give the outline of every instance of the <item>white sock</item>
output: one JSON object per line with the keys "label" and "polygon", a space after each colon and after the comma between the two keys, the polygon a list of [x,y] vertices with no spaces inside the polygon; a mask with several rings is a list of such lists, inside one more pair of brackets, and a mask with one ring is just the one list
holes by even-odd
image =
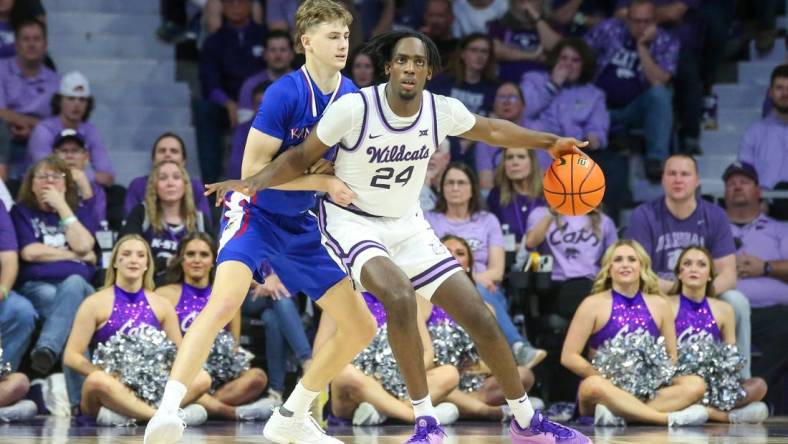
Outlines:
{"label": "white sock", "polygon": [[413,410],[414,408],[414,414],[416,418],[424,416],[428,416],[437,419],[436,413],[433,405],[431,400],[431,396],[427,395],[426,397],[420,400],[412,400]]}
{"label": "white sock", "polygon": [[535,413],[527,394],[516,400],[505,399],[510,408],[517,422],[521,428],[528,428],[531,420]]}
{"label": "white sock", "polygon": [[179,408],[182,401],[188,389],[181,382],[171,379],[166,382],[164,393],[158,410],[169,412],[176,412]]}
{"label": "white sock", "polygon": [[297,417],[301,417],[306,416],[314,400],[316,399],[320,392],[311,391],[305,388],[299,380],[299,382],[283,405],[285,409],[293,413]]}

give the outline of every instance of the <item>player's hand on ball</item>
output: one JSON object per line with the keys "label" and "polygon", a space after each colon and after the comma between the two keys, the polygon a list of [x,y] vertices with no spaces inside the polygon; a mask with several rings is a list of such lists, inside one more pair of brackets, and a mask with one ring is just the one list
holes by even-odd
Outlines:
{"label": "player's hand on ball", "polygon": [[312,165],[307,172],[310,174],[319,174],[334,175],[334,166],[332,162],[325,159],[320,159]]}
{"label": "player's hand on ball", "polygon": [[337,204],[343,206],[347,206],[351,204],[356,195],[343,181],[337,178],[332,178],[329,183],[328,187],[326,191],[329,195],[332,201]]}
{"label": "player's hand on ball", "polygon": [[549,154],[556,159],[566,154],[570,154],[575,153],[581,155],[585,154],[580,148],[586,147],[589,143],[586,141],[581,141],[577,139],[569,137],[562,137],[557,139],[555,143],[550,147],[548,149]]}
{"label": "player's hand on ball", "polygon": [[248,195],[254,194],[257,190],[255,190],[252,183],[247,179],[242,180],[231,180],[210,184],[205,184],[205,190],[204,195],[208,196],[214,193],[217,195],[216,202],[217,207],[221,206],[225,198],[226,194],[232,191],[239,192]]}

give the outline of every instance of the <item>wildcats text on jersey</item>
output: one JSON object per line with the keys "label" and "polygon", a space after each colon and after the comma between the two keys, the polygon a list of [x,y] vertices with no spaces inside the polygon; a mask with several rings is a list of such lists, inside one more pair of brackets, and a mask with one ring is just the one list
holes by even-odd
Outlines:
{"label": "wildcats text on jersey", "polygon": [[374,146],[368,147],[366,151],[370,156],[369,163],[383,163],[429,159],[431,155],[431,150],[424,144],[419,150],[407,151],[407,147],[404,145],[398,145],[388,146],[384,148],[378,148]]}

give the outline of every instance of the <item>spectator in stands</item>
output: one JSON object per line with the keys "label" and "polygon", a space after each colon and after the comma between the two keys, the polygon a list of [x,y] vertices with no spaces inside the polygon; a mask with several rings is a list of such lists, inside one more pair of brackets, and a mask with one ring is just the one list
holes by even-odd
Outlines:
{"label": "spectator in stands", "polygon": [[[185,167],[187,156],[185,144],[182,138],[175,133],[165,132],[158,137],[154,142],[151,149],[151,159],[153,165],[166,160],[170,161],[174,161]],[[124,216],[128,216],[132,209],[145,200],[145,192],[149,176],[145,175],[133,179],[129,185],[125,196],[124,207]],[[198,210],[206,214],[210,215],[211,208],[204,194],[204,186],[200,179],[195,177],[191,179],[192,187],[192,191],[195,201],[195,205]]]}
{"label": "spectator in stands", "polygon": [[611,124],[605,101],[605,93],[592,83],[595,71],[594,60],[589,47],[582,39],[568,38],[560,41],[549,57],[550,71],[534,71],[526,73],[521,84],[527,106],[526,117],[540,120],[546,131],[552,131],[590,141],[587,150],[593,151],[607,146],[607,135]]}
{"label": "spectator in stands", "polygon": [[89,156],[90,167],[87,171],[89,178],[104,186],[111,186],[114,181],[114,173],[107,150],[97,130],[88,120],[95,105],[94,99],[91,95],[90,86],[86,77],[78,71],[74,71],[65,75],[61,80],[59,90],[52,98],[52,117],[41,120],[34,128],[28,141],[28,154],[32,163],[52,154],[53,144],[59,133],[64,129],[72,129],[77,131],[84,140]]}
{"label": "spectator in stands", "polygon": [[542,195],[542,171],[537,158],[538,154],[536,150],[518,149],[507,149],[503,154],[503,161],[497,166],[495,177],[495,186],[490,192],[487,198],[487,209],[496,216],[502,225],[508,225],[510,233],[514,234],[515,241],[519,244],[525,235],[529,216],[536,208],[547,205]]}
{"label": "spectator in stands", "polygon": [[[667,159],[661,185],[666,196],[642,204],[633,211],[625,238],[638,241],[650,256],[663,293],[667,293],[673,286],[675,264],[682,250],[690,246],[702,246],[712,253],[717,274],[713,284],[716,295],[733,306],[736,317],[736,341],[741,352],[749,358],[751,338],[750,307],[744,294],[737,290],[735,247],[733,238],[723,210],[719,207],[697,196],[700,179],[695,159],[685,154],[676,154]],[[748,364],[742,371],[742,377],[750,378],[750,368]]]}
{"label": "spectator in stands", "polygon": [[[203,31],[208,35],[212,34],[220,29],[224,22],[223,9],[224,0],[205,0],[202,12],[202,17]],[[257,24],[264,25],[264,18],[267,9],[264,4],[266,0],[251,0],[252,14],[252,20]],[[272,29],[288,30],[286,24],[284,28],[269,28]],[[295,8],[291,12],[295,14]],[[291,1],[281,3],[292,3]],[[273,11],[268,12],[273,14]]]}
{"label": "spectator in stands", "polygon": [[788,317],[788,226],[763,214],[761,204],[761,191],[758,174],[753,166],[747,163],[735,162],[724,171],[726,210],[736,247],[736,269],[738,276],[737,286],[748,298],[751,306],[752,332],[752,343],[763,355],[751,365],[753,374],[763,377],[770,384],[777,383],[782,374],[781,370],[788,357],[788,351],[782,338],[788,336],[788,325],[785,321]]}
{"label": "spectator in stands", "polygon": [[[241,175],[241,170],[246,141],[254,119],[250,119],[238,125],[234,132],[230,156],[225,173],[226,177],[230,179],[240,179]],[[256,85],[252,92],[253,101],[252,105],[254,109],[258,109],[263,98],[265,90],[272,84],[272,81],[267,80]]]}
{"label": "spectator in stands", "polygon": [[[117,333],[146,325],[161,331],[177,346],[181,341],[177,315],[169,302],[154,293],[152,275],[154,270],[151,252],[145,240],[135,234],[119,239],[113,249],[103,289],[87,298],[79,307],[75,321],[78,327],[71,330],[64,355],[64,365],[86,378],[82,390],[83,394],[80,405],[82,414],[95,417],[99,426],[120,426],[133,424],[133,420],[150,420],[156,409],[140,397],[116,377],[91,362],[85,353],[106,342]],[[210,388],[210,376],[202,370],[188,390],[184,404],[193,402]],[[207,415],[202,407],[193,408],[189,406],[184,409],[184,421],[193,425],[204,422]]]}
{"label": "spectator in stands", "polygon": [[462,38],[473,33],[487,33],[487,24],[500,18],[506,13],[509,7],[509,0],[457,0],[453,2],[453,10],[454,20],[452,32],[456,38]]}
{"label": "spectator in stands", "polygon": [[676,72],[679,52],[679,41],[656,24],[656,9],[652,0],[633,0],[627,11],[626,19],[612,18],[603,22],[591,30],[586,36],[587,43],[597,52],[597,72],[596,83],[605,93],[613,127],[641,127],[645,130],[646,153],[645,169],[648,179],[655,182],[662,176],[662,163],[667,158],[673,119],[672,94],[668,84]]}
{"label": "spectator in stands", "polygon": [[[542,127],[540,122],[525,117],[526,104],[522,91],[515,83],[505,82],[498,87],[496,92],[493,111],[496,117],[507,120],[530,129],[538,130]],[[476,142],[474,151],[476,168],[478,172],[482,193],[487,193],[494,185],[494,177],[496,169],[501,162],[504,150],[499,147],[494,147],[482,142]],[[553,159],[545,152],[541,150],[536,153],[537,164],[540,169],[548,168]]]}
{"label": "spectator in stands", "polygon": [[223,146],[222,135],[226,130],[235,128],[238,123],[238,94],[245,79],[262,70],[265,66],[262,43],[266,34],[266,29],[252,21],[252,0],[234,0],[221,2],[224,23],[220,29],[206,39],[201,50],[199,66],[199,74],[202,91],[202,99],[196,103],[195,115],[199,156],[203,180],[215,182],[222,170]]}
{"label": "spectator in stands", "polygon": [[139,234],[149,242],[152,251],[156,268],[154,279],[158,285],[164,282],[166,268],[171,258],[175,255],[180,241],[186,234],[197,231],[213,234],[214,230],[208,215],[196,209],[189,175],[179,162],[172,160],[165,160],[155,164],[147,183],[144,201],[130,211],[120,235],[131,234]]}
{"label": "spectator in stands", "polygon": [[93,216],[95,221],[101,222],[107,220],[107,212],[106,195],[103,188],[87,176],[86,168],[90,159],[90,155],[87,149],[85,140],[82,135],[73,129],[68,128],[60,131],[54,140],[52,150],[54,155],[63,160],[70,169],[72,177],[76,185],[80,200],[93,200]]}
{"label": "spectator in stands", "polygon": [[493,43],[488,35],[481,33],[474,33],[463,38],[459,43],[457,50],[453,55],[448,64],[447,70],[434,78],[430,84],[430,90],[437,94],[450,96],[459,100],[472,112],[484,115],[489,114],[492,110],[497,83],[496,60],[493,54]]}
{"label": "spectator in stands", "polygon": [[[58,88],[60,80],[58,75],[43,64],[47,48],[47,37],[45,24],[31,19],[20,22],[15,30],[16,57],[0,59],[0,128],[0,178],[5,179],[9,178],[18,179],[25,174],[26,143],[39,119],[51,116],[50,100]],[[13,171],[8,170],[10,164]]]}
{"label": "spectator in stands", "polygon": [[457,40],[452,33],[452,27],[454,19],[451,0],[427,0],[424,13],[424,25],[420,31],[432,39],[438,48],[441,59],[443,70],[447,64],[457,45]]}
{"label": "spectator in stands", "polygon": [[503,331],[519,365],[531,368],[543,360],[546,355],[544,350],[534,348],[526,337],[522,336],[514,325],[508,312],[508,303],[500,285],[504,275],[505,263],[505,254],[501,227],[497,219],[493,214],[482,210],[482,202],[476,177],[469,167],[460,163],[451,163],[442,174],[439,198],[434,210],[426,213],[425,217],[438,237],[452,234],[467,240],[473,251],[474,258],[473,275],[477,288],[486,302],[494,307],[497,321]]}
{"label": "spectator in stands", "polygon": [[[744,134],[739,147],[738,160],[753,165],[758,173],[760,187],[767,189],[788,189],[788,151],[786,147],[788,124],[788,63],[776,67],[772,72],[770,86],[768,94],[773,103],[773,108],[767,116],[751,125]],[[772,216],[782,220],[788,220],[788,201],[776,202],[771,211]]]}
{"label": "spectator in stands", "polygon": [[[382,33],[396,29],[407,29],[418,30],[422,28],[423,24],[424,15],[426,8],[426,0],[369,0],[360,3],[359,8],[365,38],[373,37]],[[345,3],[355,3],[347,1]]]}
{"label": "spectator in stands", "polygon": [[[37,317],[36,311],[28,299],[23,297],[13,290],[17,278],[18,266],[18,244],[13,224],[4,204],[0,201],[0,348],[2,352],[0,364],[9,363],[13,372],[18,369],[24,353],[28,347]],[[9,400],[4,403],[0,399],[0,405],[7,405],[17,400]],[[0,387],[0,393],[4,392]],[[28,392],[25,388],[24,393]]]}
{"label": "spectator in stands", "polygon": [[[716,343],[735,345],[735,324],[733,311],[729,304],[713,297],[713,290],[710,285],[714,277],[713,260],[710,253],[701,247],[689,247],[680,254],[676,267],[676,285],[670,291],[668,299],[674,315],[674,322],[677,338],[678,354],[680,361],[683,353],[689,353],[693,357],[698,357],[693,346],[698,339],[709,338]],[[729,387],[727,378],[715,376],[709,367],[719,365],[718,361],[707,358],[701,368],[707,371],[704,379],[707,385],[706,396],[710,397],[707,409],[710,421],[732,423],[760,423],[768,417],[768,407],[761,401],[766,395],[768,386],[762,378],[755,378],[739,381],[740,397],[731,399],[723,391],[723,387]],[[736,402],[723,410],[719,403]]]}
{"label": "spectator in stands", "polygon": [[71,170],[60,158],[49,156],[35,163],[27,172],[21,186],[18,201],[11,211],[11,215],[20,249],[21,265],[17,283],[18,291],[32,302],[38,314],[44,321],[40,335],[31,353],[31,367],[39,373],[46,375],[56,362],[62,351],[77,310],[83,299],[94,291],[90,284],[96,269],[97,258],[94,249],[95,244],[94,235],[99,222],[93,219],[93,210],[89,202],[79,202],[77,186],[71,174]]}
{"label": "spectator in stands", "polygon": [[438,196],[439,182],[445,169],[451,161],[450,144],[449,140],[444,140],[438,147],[431,157],[428,163],[427,173],[425,177],[425,182],[421,190],[419,198],[422,211],[432,211],[438,200]]}
{"label": "spectator in stands", "polygon": [[553,0],[552,5],[553,10],[551,16],[552,21],[563,35],[583,36],[587,31],[609,17],[613,15],[615,5],[616,1],[608,0],[589,1],[567,0]]}
{"label": "spectator in stands", "polygon": [[376,77],[375,69],[375,65],[369,54],[363,52],[363,47],[359,47],[355,50],[354,50],[349,58],[350,62],[346,68],[343,74],[352,79],[355,85],[359,88],[366,87],[372,85]]}
{"label": "spectator in stands", "polygon": [[[702,108],[703,85],[700,75],[700,69],[703,39],[702,32],[705,24],[700,17],[699,10],[703,2],[696,0],[653,0],[656,7],[656,17],[657,25],[663,28],[675,37],[680,43],[679,57],[673,84],[677,101],[678,120],[680,124],[679,136],[683,151],[692,154],[699,154],[699,145],[700,123],[702,116]],[[632,0],[622,0],[617,3],[619,10],[616,16],[626,16],[626,9]]]}
{"label": "spectator in stands", "polygon": [[511,0],[509,9],[504,16],[488,25],[489,32],[495,43],[495,53],[500,65],[500,78],[504,81],[519,82],[526,71],[544,69],[544,52],[552,51],[562,37],[547,21],[551,12],[549,0]]}
{"label": "spectator in stands", "polygon": [[[583,379],[578,391],[577,409],[582,417],[593,417],[596,426],[622,426],[628,421],[670,426],[701,425],[709,418],[704,406],[693,406],[704,397],[705,387],[703,379],[695,375],[673,377],[671,385],[656,390],[655,396],[645,402],[606,379],[592,364],[596,352],[609,340],[620,334],[633,334],[636,328],[644,330],[652,337],[663,337],[668,355],[674,363],[677,357],[674,320],[669,303],[661,294],[656,274],[651,270],[649,256],[638,243],[630,240],[621,240],[610,246],[604,254],[600,271],[594,281],[592,292],[581,304],[571,322],[561,354],[561,364]],[[584,357],[584,350],[588,350],[588,356]]]}
{"label": "spectator in stands", "polygon": [[[173,305],[176,313],[181,334],[185,334],[190,325],[208,302],[211,292],[214,262],[216,255],[215,243],[210,235],[198,232],[192,232],[182,239],[175,256],[168,269],[168,285],[156,288],[156,293]],[[216,390],[201,397],[197,402],[205,408],[210,416],[232,420],[259,420],[268,418],[274,406],[270,401],[257,401],[268,382],[267,376],[263,370],[253,367],[241,373],[230,381],[226,375],[220,375],[222,383],[214,379],[211,384]],[[241,329],[241,310],[225,329],[231,333],[236,344],[239,344]],[[227,372],[235,371],[228,367]],[[212,378],[214,374],[209,371]]]}
{"label": "spectator in stands", "polygon": [[24,20],[33,19],[37,19],[43,23],[46,23],[46,15],[40,0],[3,0],[0,4],[0,59],[12,57],[16,56],[15,40],[14,31],[17,25]]}
{"label": "spectator in stands", "polygon": [[311,362],[313,352],[305,332],[294,296],[281,282],[276,274],[267,262],[261,266],[261,272],[264,277],[264,281],[261,285],[254,282],[251,290],[242,306],[242,313],[246,316],[259,318],[263,321],[265,332],[265,347],[269,378],[269,399],[277,403],[281,403],[285,388],[285,380],[287,363],[288,347],[303,370],[307,368]]}
{"label": "spectator in stands", "polygon": [[0,179],[0,200],[5,206],[8,211],[13,207],[14,202],[10,192],[5,184],[5,182]]}
{"label": "spectator in stands", "polygon": [[527,231],[524,246],[529,252],[541,248],[553,257],[552,277],[554,288],[553,311],[566,319],[571,319],[583,299],[590,293],[594,278],[600,270],[600,263],[605,250],[619,239],[614,222],[597,208],[587,214],[580,216],[561,216],[544,205],[533,210],[528,217]]}
{"label": "spectator in stands", "polygon": [[243,83],[240,90],[238,100],[238,125],[253,119],[257,109],[253,100],[253,92],[257,86],[266,81],[272,82],[291,71],[295,54],[290,34],[284,31],[271,31],[266,35],[264,51],[265,69],[247,78]]}

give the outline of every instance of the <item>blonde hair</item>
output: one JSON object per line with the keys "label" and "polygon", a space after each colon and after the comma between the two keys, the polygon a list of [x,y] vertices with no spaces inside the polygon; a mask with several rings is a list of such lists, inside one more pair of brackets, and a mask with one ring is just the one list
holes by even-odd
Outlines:
{"label": "blonde hair", "polygon": [[332,0],[306,0],[298,8],[295,15],[296,34],[295,39],[295,51],[299,53],[304,53],[304,48],[301,42],[301,37],[305,34],[312,28],[321,24],[336,21],[341,21],[345,26],[350,26],[353,19],[351,13],[339,2]]}
{"label": "blonde hair", "polygon": [[148,178],[145,194],[145,209],[147,218],[155,232],[161,232],[165,229],[160,214],[161,208],[157,190],[158,173],[163,166],[169,164],[176,166],[181,174],[184,182],[184,193],[180,203],[180,215],[184,222],[185,227],[188,232],[195,231],[196,227],[196,211],[190,177],[184,167],[177,162],[170,160],[164,160],[155,164]]}
{"label": "blonde hair", "polygon": [[108,268],[106,274],[103,288],[107,288],[113,286],[116,282],[116,274],[115,261],[122,245],[129,241],[136,240],[142,242],[145,247],[147,258],[146,269],[143,274],[143,288],[147,290],[153,290],[155,287],[153,277],[155,271],[155,267],[151,250],[147,241],[141,236],[137,234],[129,234],[120,238],[115,244],[112,251]]}
{"label": "blonde hair", "polygon": [[704,254],[709,265],[709,280],[706,284],[705,289],[705,297],[715,297],[715,292],[713,282],[716,277],[716,271],[714,265],[713,258],[709,250],[700,246],[690,246],[683,250],[679,256],[673,271],[676,277],[674,284],[671,289],[669,294],[673,295],[677,295],[683,292],[683,284],[679,277],[682,260],[689,251],[696,250]]}
{"label": "blonde hair", "polygon": [[[511,203],[515,194],[513,182],[506,176],[505,167],[506,155],[509,150],[505,150],[503,154],[503,159],[497,167],[495,175],[495,183],[498,187],[500,191],[500,206],[505,207]],[[532,198],[539,198],[542,194],[542,174],[536,154],[536,150],[526,149],[530,164],[530,169],[529,176],[527,180],[527,195]]]}
{"label": "blonde hair", "polygon": [[642,293],[653,294],[661,294],[658,281],[658,277],[651,267],[652,265],[651,259],[642,246],[637,241],[629,239],[623,239],[616,242],[606,249],[601,261],[601,267],[594,281],[591,292],[592,294],[601,292],[612,289],[612,280],[610,276],[610,269],[613,259],[614,251],[621,246],[629,246],[635,251],[635,255],[640,263],[640,280],[639,289]]}

